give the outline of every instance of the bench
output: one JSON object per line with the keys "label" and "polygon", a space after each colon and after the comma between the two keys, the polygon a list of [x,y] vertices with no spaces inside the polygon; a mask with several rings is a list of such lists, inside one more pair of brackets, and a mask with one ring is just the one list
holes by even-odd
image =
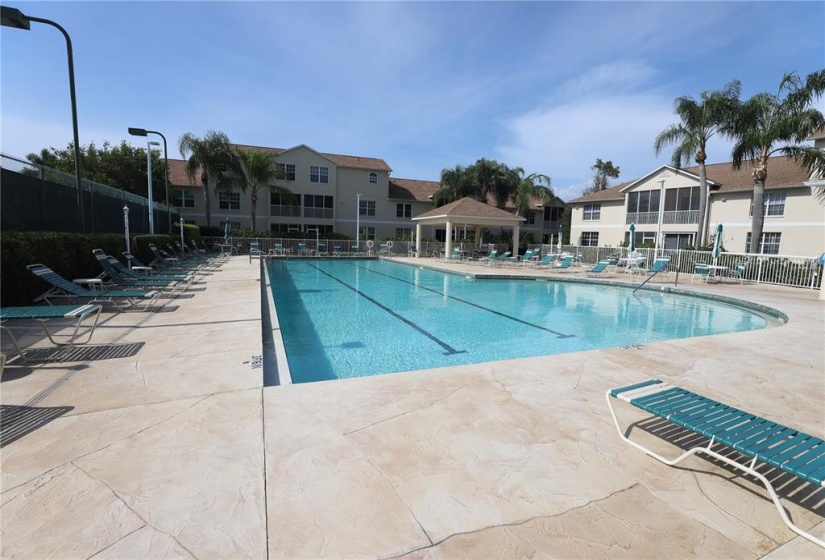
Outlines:
{"label": "bench", "polygon": [[[757,462],[761,462],[819,487],[825,486],[825,442],[819,438],[743,411],[658,380],[654,379],[624,387],[608,390],[606,396],[609,409],[619,435],[626,443],[666,464],[672,466],[693,455],[701,453],[709,456],[758,479],[765,487],[785,524],[797,534],[825,549],[825,542],[798,527],[790,520],[773,487],[766,477],[755,469]],[[629,439],[622,430],[613,407],[612,399],[619,399],[679,426],[710,439],[708,444],[691,448],[675,459],[669,460]],[[711,448],[721,446],[737,451],[751,460],[739,463]]]}

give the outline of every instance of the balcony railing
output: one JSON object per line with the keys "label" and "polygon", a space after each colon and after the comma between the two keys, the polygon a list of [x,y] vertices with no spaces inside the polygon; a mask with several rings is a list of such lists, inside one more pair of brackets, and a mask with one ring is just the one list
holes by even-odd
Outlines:
{"label": "balcony railing", "polygon": [[281,205],[270,205],[270,216],[276,216],[297,217],[301,217],[301,206]]}
{"label": "balcony railing", "polygon": [[[698,224],[698,219],[699,215],[698,210],[691,210],[689,211],[667,211],[663,212],[663,224]],[[634,223],[637,224],[657,224],[659,212],[636,212],[626,214],[626,224]]]}
{"label": "balcony railing", "polygon": [[333,208],[318,208],[304,207],[304,218],[333,219]]}

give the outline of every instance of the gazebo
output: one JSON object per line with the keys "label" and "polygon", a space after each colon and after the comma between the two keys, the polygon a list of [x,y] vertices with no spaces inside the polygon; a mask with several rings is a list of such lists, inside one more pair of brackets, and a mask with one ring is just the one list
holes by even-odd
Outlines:
{"label": "gazebo", "polygon": [[474,226],[476,243],[480,241],[481,228],[487,226],[513,228],[513,255],[518,255],[518,244],[520,225],[526,219],[522,217],[497,207],[489,205],[471,198],[466,197],[461,199],[431,210],[411,219],[416,223],[416,255],[421,256],[422,225],[446,225],[446,239],[445,254],[449,255],[452,251],[452,229],[457,226]]}

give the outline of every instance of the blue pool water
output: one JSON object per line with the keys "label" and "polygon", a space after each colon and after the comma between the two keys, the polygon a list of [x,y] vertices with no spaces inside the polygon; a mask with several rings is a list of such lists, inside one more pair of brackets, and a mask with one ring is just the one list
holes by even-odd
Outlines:
{"label": "blue pool water", "polygon": [[631,289],[592,284],[528,280],[474,279],[386,261],[346,259],[277,259],[268,263],[272,290],[293,382],[305,382],[379,374],[648,343],[673,339],[759,329],[768,325],[765,317],[746,309],[694,297],[648,291],[631,294]]}

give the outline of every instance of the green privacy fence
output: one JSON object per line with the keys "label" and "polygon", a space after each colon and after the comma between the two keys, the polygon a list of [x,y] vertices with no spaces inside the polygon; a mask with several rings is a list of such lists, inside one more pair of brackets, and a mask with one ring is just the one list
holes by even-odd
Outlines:
{"label": "green privacy fence", "polygon": [[[124,206],[129,208],[129,227],[132,234],[149,233],[148,199],[110,186],[83,179],[81,188],[85,223],[81,224],[75,176],[47,167],[38,165],[0,153],[0,160],[2,188],[0,192],[0,225],[4,231],[116,232],[124,232]],[[169,233],[169,222],[175,223],[180,219],[177,210],[160,203],[153,203],[155,233]]]}

